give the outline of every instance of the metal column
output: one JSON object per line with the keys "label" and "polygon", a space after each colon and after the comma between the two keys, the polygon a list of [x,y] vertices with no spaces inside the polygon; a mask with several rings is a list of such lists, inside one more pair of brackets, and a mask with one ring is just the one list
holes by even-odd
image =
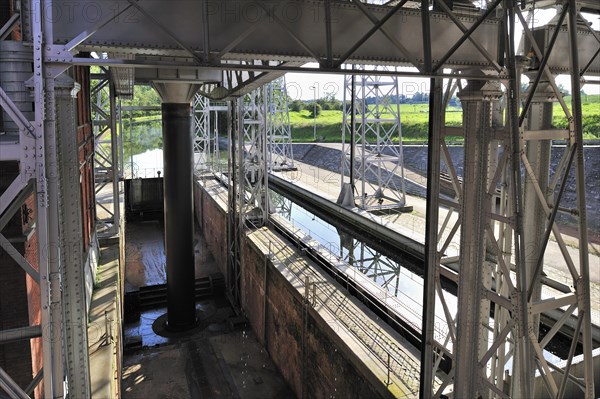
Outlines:
{"label": "metal column", "polygon": [[184,330],[192,327],[196,324],[195,301],[195,284],[193,206],[193,170],[192,113],[190,103],[162,103],[164,176],[164,209],[165,243],[167,281],[167,312],[168,316],[167,327],[171,330]]}
{"label": "metal column", "polygon": [[194,232],[193,201],[193,124],[192,101],[199,87],[199,84],[154,82],[153,86],[159,94],[162,100],[163,153],[164,173],[164,221],[167,280],[167,317],[166,328],[173,331],[182,331],[196,326],[195,296]]}
{"label": "metal column", "polygon": [[229,214],[228,235],[229,260],[228,277],[228,288],[234,303],[238,305],[242,303],[241,269],[242,265],[242,242],[245,229],[262,227],[267,222],[269,211],[268,180],[267,165],[267,103],[265,95],[266,88],[261,88],[229,103],[228,120],[229,154],[229,185],[228,210]]}
{"label": "metal column", "polygon": [[84,270],[85,258],[82,239],[82,208],[79,167],[79,151],[77,139],[76,95],[80,88],[71,78],[62,75],[55,80],[56,108],[57,118],[56,122],[58,155],[58,175],[60,199],[60,252],[64,321],[65,361],[69,385],[69,394],[71,398],[91,397],[87,328],[88,324]]}
{"label": "metal column", "polygon": [[428,143],[427,188],[426,219],[425,254],[425,268],[424,273],[422,334],[421,365],[420,398],[425,399],[430,397],[432,393],[434,380],[434,355],[437,351],[434,334],[435,326],[435,315],[436,281],[439,281],[439,269],[440,255],[438,251],[438,220],[439,216],[440,168],[441,127],[443,126],[445,109],[442,103],[442,79],[431,79],[430,100]]}
{"label": "metal column", "polygon": [[[118,113],[120,112],[115,95],[115,88],[108,68],[102,68],[102,73],[92,75],[93,84],[91,89],[92,123],[94,130],[94,181],[96,200],[96,210],[98,221],[97,227],[99,236],[108,237],[119,233],[120,225],[120,189],[119,144]],[[99,199],[104,196],[111,199]]]}
{"label": "metal column", "polygon": [[463,105],[464,145],[464,157],[463,186],[461,209],[462,220],[461,229],[459,265],[460,281],[458,288],[458,309],[456,347],[455,352],[456,359],[455,372],[455,398],[473,398],[478,396],[478,376],[480,372],[478,365],[481,349],[480,345],[482,317],[490,317],[481,313],[481,293],[483,288],[485,255],[486,251],[485,228],[490,206],[487,194],[488,181],[488,162],[489,146],[492,136],[492,101],[500,98],[501,93],[498,88],[484,81],[469,81],[467,87],[458,94]]}

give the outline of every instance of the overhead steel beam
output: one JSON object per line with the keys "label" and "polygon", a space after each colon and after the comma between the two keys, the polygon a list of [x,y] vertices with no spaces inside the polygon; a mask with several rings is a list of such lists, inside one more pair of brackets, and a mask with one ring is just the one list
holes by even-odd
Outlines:
{"label": "overhead steel beam", "polygon": [[399,3],[395,7],[387,12],[385,16],[381,19],[372,27],[357,41],[353,44],[351,48],[341,55],[334,65],[338,67],[345,63],[357,50],[369,40],[374,33],[383,27],[383,25],[409,0],[403,0]]}
{"label": "overhead steel beam", "polygon": [[[253,0],[214,3],[209,9],[208,22],[210,29],[207,34],[201,22],[204,14],[197,1],[177,0],[171,2],[147,1],[138,5],[144,12],[116,19],[79,45],[76,49],[88,51],[124,51],[139,54],[186,57],[197,63],[199,52],[203,51],[206,34],[210,35],[210,56],[240,60],[259,55],[271,60],[306,62],[331,59],[332,65],[339,67],[343,61],[413,66],[415,60],[422,58],[421,15],[419,10],[403,8],[398,4],[393,7],[330,0],[330,18],[331,42],[323,32],[322,17],[315,17],[315,2],[286,0],[276,2],[257,2]],[[432,36],[444,40],[433,44],[433,60],[439,60],[451,45],[461,37],[462,33],[444,12],[432,12],[437,24],[432,24]],[[92,30],[97,22],[84,18],[75,18],[54,25],[55,43],[68,43],[83,32]],[[491,68],[488,60],[469,43],[464,45],[447,60],[447,65],[461,66],[472,65]],[[492,54],[496,53],[499,22],[487,19],[479,27],[472,37]],[[109,3],[83,0],[79,8],[94,7],[100,15],[112,15],[115,9],[120,10],[130,4],[128,0],[122,0]],[[387,35],[395,38],[412,37],[410,41],[402,43],[405,49],[391,46]],[[469,28],[479,19],[472,14],[459,14],[463,24]],[[54,2],[56,9],[69,8],[69,0],[58,0]],[[157,29],[157,25],[168,28],[169,34]],[[385,22],[385,33],[379,29]],[[364,9],[369,11],[370,17],[365,16]],[[168,12],[176,8],[178,13]],[[246,37],[240,42],[239,35]],[[373,20],[380,21],[373,26]]]}

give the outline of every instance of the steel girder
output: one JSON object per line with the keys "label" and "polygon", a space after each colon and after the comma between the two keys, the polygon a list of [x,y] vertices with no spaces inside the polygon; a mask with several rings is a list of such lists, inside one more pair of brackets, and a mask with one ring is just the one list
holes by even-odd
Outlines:
{"label": "steel girder", "polygon": [[[124,0],[107,3],[88,0],[74,4],[66,0],[51,1],[56,46],[46,52],[48,62],[71,62],[69,51],[100,51],[160,57],[182,57],[195,64],[227,69],[221,62],[252,60],[318,62],[325,68],[337,68],[346,62],[416,66],[423,72],[429,46],[435,73],[445,67],[477,67],[500,71],[502,66],[494,60],[502,45],[500,40],[501,21],[492,14],[500,0],[490,4],[487,9],[466,8],[451,10],[442,1],[436,1],[435,11],[429,12],[432,22],[428,27],[436,41],[426,46],[423,39],[427,34],[422,27],[422,14],[418,9],[402,7],[406,1],[390,6],[367,4],[357,1],[269,1],[241,0],[220,2],[208,0],[165,2],[154,0],[139,2]],[[587,63],[593,54],[595,38],[583,25],[578,31],[581,46],[580,63]],[[562,57],[555,57],[549,65],[553,72],[569,72],[569,63]],[[589,73],[600,73],[600,61],[596,58],[590,66]],[[561,32],[559,43],[568,43],[566,32]]]}
{"label": "steel girder", "polygon": [[36,229],[38,248],[38,271],[28,263],[0,233],[0,240],[2,246],[40,286],[41,324],[33,333],[23,329],[21,338],[41,337],[43,370],[38,373],[29,386],[24,389],[15,385],[11,378],[2,370],[0,378],[3,387],[17,397],[28,397],[43,378],[45,398],[62,398],[65,394],[66,381],[72,381],[67,385],[72,396],[89,397],[90,383],[88,362],[87,325],[83,245],[81,241],[82,215],[78,173],[73,173],[71,167],[78,164],[78,149],[76,139],[76,123],[74,98],[79,86],[69,77],[62,75],[58,78],[44,78],[44,66],[40,53],[42,40],[48,33],[43,25],[36,25],[35,30],[37,47],[34,51],[34,70],[39,70],[27,84],[33,87],[35,106],[31,122],[0,88],[0,104],[18,128],[21,150],[17,159],[20,164],[20,174],[1,198],[2,208],[1,223],[3,228],[32,191],[36,199]]}

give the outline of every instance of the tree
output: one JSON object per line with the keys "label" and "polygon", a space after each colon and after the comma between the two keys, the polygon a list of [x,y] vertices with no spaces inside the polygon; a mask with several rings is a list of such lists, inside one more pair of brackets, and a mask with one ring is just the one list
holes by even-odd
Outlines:
{"label": "tree", "polygon": [[292,100],[289,106],[289,110],[295,112],[299,112],[303,110],[304,108],[304,103],[300,100]]}
{"label": "tree", "polygon": [[321,109],[322,111],[321,105],[318,103],[315,104],[314,102],[310,104],[310,112],[309,116],[312,118],[315,118],[315,113],[316,111],[316,116],[319,116],[321,113]]}
{"label": "tree", "polygon": [[565,88],[563,84],[559,84],[558,87],[559,91],[565,96],[569,96],[571,94],[569,90]]}

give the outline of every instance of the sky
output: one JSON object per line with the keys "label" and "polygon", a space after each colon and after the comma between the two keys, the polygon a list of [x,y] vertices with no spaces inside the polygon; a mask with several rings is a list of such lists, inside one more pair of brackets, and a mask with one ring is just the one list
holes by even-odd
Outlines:
{"label": "sky", "polygon": [[[344,82],[344,75],[307,73],[289,73],[285,75],[288,94],[292,99],[307,100],[312,100],[316,93],[316,98],[322,98],[328,95],[332,94],[337,98],[343,100]],[[411,78],[399,78],[399,87],[400,93],[409,97],[418,92],[425,92],[429,90],[429,79],[425,78]],[[536,10],[534,23],[544,24],[552,18],[555,13],[553,10]],[[600,30],[600,16],[587,14],[585,16],[592,25],[595,30]],[[570,91],[570,75],[561,75],[557,77],[557,84],[562,84],[566,89]],[[600,94],[600,85],[585,85],[582,89],[588,94]],[[311,63],[304,66],[315,68],[319,65],[315,63]]]}

